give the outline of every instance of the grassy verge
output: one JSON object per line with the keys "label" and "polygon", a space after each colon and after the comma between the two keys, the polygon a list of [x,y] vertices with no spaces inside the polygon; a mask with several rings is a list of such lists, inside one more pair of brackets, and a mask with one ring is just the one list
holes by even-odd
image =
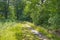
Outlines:
{"label": "grassy verge", "polygon": [[1,24],[0,33],[0,40],[40,40],[40,38],[31,33],[30,30],[26,29],[28,28],[22,27],[25,26],[21,23],[11,22],[4,22],[6,23],[1,23],[0,26]]}
{"label": "grassy verge", "polygon": [[40,26],[35,26],[34,24],[30,23],[30,26],[41,33],[46,36],[51,40],[60,40],[60,37],[52,33],[52,31],[50,34],[48,30]]}
{"label": "grassy verge", "polygon": [[[32,23],[26,22],[19,23],[15,22],[6,22],[4,23],[0,23],[0,40],[40,40],[40,38],[30,32],[30,30],[29,30],[26,28],[25,28],[24,24],[28,24],[29,25],[34,29],[38,31],[49,38],[51,40],[60,40],[60,37],[59,37],[56,35],[48,32],[48,30],[40,26],[36,26]],[[23,26],[24,26],[24,27],[23,28]]]}

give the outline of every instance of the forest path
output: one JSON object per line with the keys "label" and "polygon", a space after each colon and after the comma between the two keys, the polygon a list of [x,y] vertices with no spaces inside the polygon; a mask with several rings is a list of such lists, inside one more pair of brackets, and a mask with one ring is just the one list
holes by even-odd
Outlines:
{"label": "forest path", "polygon": [[46,36],[32,28],[29,24],[24,24],[24,28],[25,26],[28,30],[32,31],[30,32],[40,38],[40,40],[49,40]]}
{"label": "forest path", "polygon": [[[32,39],[39,40],[49,40],[46,36],[32,28],[32,26],[27,23],[23,24],[21,25],[23,25],[22,30],[24,34],[22,34],[26,36],[25,37],[27,36],[30,35],[30,39],[32,35],[33,36],[35,37],[32,37]],[[10,26],[14,27],[17,25],[15,24],[18,24],[20,27],[20,23],[8,23],[3,24],[6,26],[0,28],[2,29],[2,30],[7,28],[8,27],[12,27]],[[7,24],[8,24],[8,25],[7,26]],[[2,24],[2,26],[3,26],[3,25]],[[29,37],[27,37],[27,38],[28,38]],[[39,39],[37,39],[37,38],[38,38]]]}

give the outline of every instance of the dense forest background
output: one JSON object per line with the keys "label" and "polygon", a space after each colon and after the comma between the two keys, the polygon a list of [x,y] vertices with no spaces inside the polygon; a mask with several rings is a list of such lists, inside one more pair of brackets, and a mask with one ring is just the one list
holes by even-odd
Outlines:
{"label": "dense forest background", "polygon": [[9,21],[14,22],[20,22],[27,21],[33,23],[37,26],[39,25],[49,30],[52,30],[58,32],[60,35],[60,0],[0,0],[0,22],[11,22]]}
{"label": "dense forest background", "polygon": [[60,6],[60,1],[58,0],[0,0],[0,21],[28,21],[32,22],[37,25],[44,25],[48,27],[51,27],[56,29],[59,28],[60,24],[60,9],[59,11],[60,7],[59,4]]}

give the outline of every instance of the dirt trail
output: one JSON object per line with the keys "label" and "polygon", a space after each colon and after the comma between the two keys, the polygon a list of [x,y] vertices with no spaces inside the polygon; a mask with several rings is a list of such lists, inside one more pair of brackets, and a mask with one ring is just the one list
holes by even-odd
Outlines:
{"label": "dirt trail", "polygon": [[39,32],[33,29],[30,25],[26,24],[23,25],[27,28],[28,28],[28,30],[32,31],[30,32],[37,36],[42,40],[49,40],[46,36]]}

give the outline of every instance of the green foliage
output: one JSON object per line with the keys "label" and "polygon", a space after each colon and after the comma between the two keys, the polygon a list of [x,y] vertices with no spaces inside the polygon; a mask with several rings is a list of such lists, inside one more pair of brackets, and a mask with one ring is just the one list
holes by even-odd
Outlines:
{"label": "green foliage", "polygon": [[[55,30],[55,29],[60,29],[60,0],[46,0],[42,2],[42,0],[7,0],[5,2],[0,2],[0,21],[7,21],[8,20],[8,21],[16,21],[17,20],[17,21],[29,21],[35,24],[35,25],[42,25],[42,26],[45,26],[45,28],[47,27],[48,29],[52,29]],[[22,36],[19,33],[16,33],[16,35],[15,36],[19,37],[19,36]],[[47,35],[47,32],[43,30],[41,30],[41,31],[39,30],[41,32],[43,33],[46,32]],[[5,30],[7,32],[10,33],[11,32],[9,28],[9,31]],[[13,28],[13,29],[11,29],[11,30],[14,30],[17,31],[18,29],[15,29]],[[15,33],[12,33],[13,36]],[[10,39],[6,39],[6,40],[10,40]],[[19,38],[16,39],[20,40]],[[40,29],[39,27],[37,29]],[[6,33],[2,35],[5,35]],[[52,36],[49,34],[49,36]],[[5,39],[3,36],[2,39],[4,38]],[[13,40],[13,38],[11,40]],[[0,0],[1,1],[1,0]],[[19,27],[18,27],[19,28]],[[43,29],[43,28],[42,28]],[[10,31],[10,32],[9,31]],[[8,37],[8,36],[7,36]]]}
{"label": "green foliage", "polygon": [[[31,31],[27,29],[29,28],[26,28],[24,24],[13,22],[4,22],[6,23],[2,23],[3,25],[2,24],[3,28],[0,29],[0,39],[3,40],[40,40],[40,38],[31,33]],[[4,29],[4,30],[3,31],[3,29]],[[0,24],[0,25],[1,25],[1,24]]]}
{"label": "green foliage", "polygon": [[50,2],[48,6],[49,6],[48,9],[51,13],[50,12],[50,17],[48,21],[51,25],[52,28],[58,29],[60,25],[60,22],[59,24],[60,20],[60,16],[58,15],[60,15],[58,9],[60,8],[56,5],[60,5],[57,3],[60,3],[56,1],[58,0],[54,0]]}
{"label": "green foliage", "polygon": [[60,36],[59,38],[56,34],[53,34],[51,30],[49,33],[49,30],[44,28],[41,26],[37,26],[33,24],[30,23],[30,26],[34,29],[38,31],[46,36],[51,40],[60,40]]}

